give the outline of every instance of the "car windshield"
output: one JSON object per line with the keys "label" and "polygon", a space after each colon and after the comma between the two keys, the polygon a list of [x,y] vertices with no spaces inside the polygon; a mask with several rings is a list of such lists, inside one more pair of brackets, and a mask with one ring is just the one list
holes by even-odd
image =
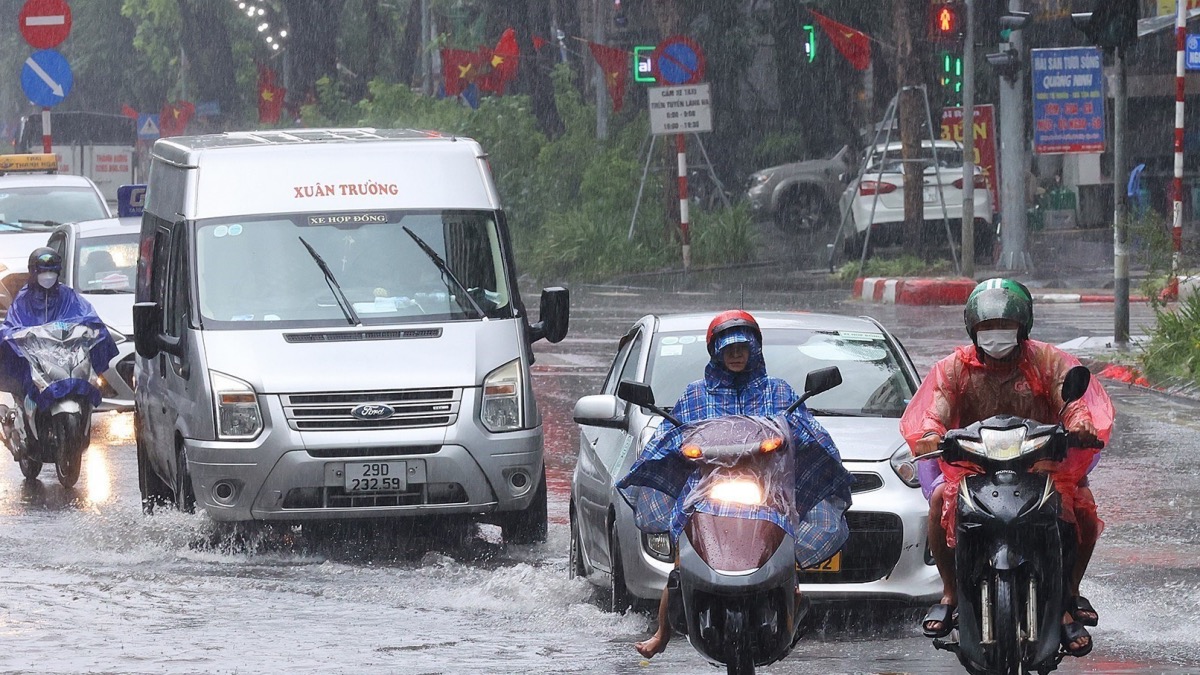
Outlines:
{"label": "car windshield", "polygon": [[102,200],[93,189],[86,187],[45,186],[0,189],[0,222],[17,225],[33,223],[49,225],[107,218],[109,214]]}
{"label": "car windshield", "polygon": [[120,294],[133,293],[138,253],[138,234],[134,232],[127,235],[77,238],[73,273],[74,287],[84,294]]}
{"label": "car windshield", "polygon": [[[354,315],[365,324],[391,324],[480,318],[476,305],[491,318],[511,317],[513,310],[497,226],[492,211],[391,212],[295,214],[216,219],[198,222],[196,245],[198,305],[206,327],[248,328],[247,322],[289,322],[300,325],[327,326],[346,325]],[[470,299],[438,267],[405,228],[424,241],[470,294]],[[316,257],[326,265],[334,282],[329,282]],[[350,309],[340,306],[343,292]]]}
{"label": "car windshield", "polygon": [[[865,174],[882,172],[887,173],[902,173],[905,162],[901,156],[901,148],[897,146],[889,146],[885,158],[883,148],[876,148],[869,163]],[[961,169],[963,156],[961,148],[937,146],[937,165],[943,169]],[[933,148],[926,146],[919,148],[912,160],[919,164],[921,170],[934,165]]]}
{"label": "car windshield", "polygon": [[[769,375],[786,380],[797,392],[801,394],[808,372],[830,366],[838,366],[844,383],[807,400],[807,405],[815,414],[890,417],[900,418],[915,388],[901,367],[899,360],[882,333],[828,330],[770,329],[764,332],[764,357]],[[649,365],[649,379],[656,401],[673,404],[683,393],[688,383],[701,378],[709,358],[703,332],[669,332],[657,334]]]}

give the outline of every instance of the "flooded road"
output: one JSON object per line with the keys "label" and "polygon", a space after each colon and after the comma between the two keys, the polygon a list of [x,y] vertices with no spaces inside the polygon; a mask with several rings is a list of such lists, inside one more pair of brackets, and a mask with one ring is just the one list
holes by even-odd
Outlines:
{"label": "flooded road", "polygon": [[[688,310],[713,311],[743,304],[741,292],[665,294],[640,288],[574,288],[571,333],[561,345],[537,344],[536,387],[545,425],[551,523],[548,543],[529,547],[501,547],[498,530],[486,525],[467,535],[442,528],[353,529],[318,540],[289,530],[233,536],[216,532],[208,518],[163,510],[148,518],[140,513],[130,415],[100,415],[78,489],[61,490],[47,468],[41,482],[25,483],[14,461],[0,461],[0,673],[190,673],[359,672],[402,673],[714,673],[680,637],[665,654],[645,663],[631,648],[651,623],[650,615],[603,613],[588,581],[567,578],[567,499],[578,439],[570,411],[576,399],[599,386],[622,331],[644,313]],[[1200,617],[1200,541],[1196,526],[1200,486],[1200,406],[1107,383],[1120,413],[1117,432],[1092,480],[1107,526],[1083,589],[1102,615],[1092,655],[1059,668],[1063,673],[1183,673],[1200,671],[1200,639],[1192,628]],[[952,654],[935,651],[916,628],[922,608],[881,613],[865,608],[831,611],[787,659],[760,673],[963,673]],[[876,316],[900,338],[922,371],[963,339],[961,309],[896,307],[841,302],[844,292],[803,294],[757,293],[748,308],[825,310]],[[1033,337],[1053,342],[1111,332],[1111,306],[1039,306]],[[1146,309],[1134,306],[1133,330],[1147,321]]]}

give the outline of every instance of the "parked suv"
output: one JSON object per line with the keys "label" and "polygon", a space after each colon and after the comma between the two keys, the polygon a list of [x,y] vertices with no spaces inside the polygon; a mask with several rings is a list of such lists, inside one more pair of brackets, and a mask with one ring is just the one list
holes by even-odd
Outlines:
{"label": "parked suv", "polygon": [[845,177],[854,172],[854,153],[848,146],[844,146],[829,158],[806,160],[765,168],[750,175],[746,194],[756,219],[772,219],[782,230],[801,233],[816,232],[831,224],[837,212],[838,198],[844,187]]}

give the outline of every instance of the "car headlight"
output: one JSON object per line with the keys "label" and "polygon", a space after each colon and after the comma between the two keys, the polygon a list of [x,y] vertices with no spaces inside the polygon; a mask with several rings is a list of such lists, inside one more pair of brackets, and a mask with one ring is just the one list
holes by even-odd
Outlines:
{"label": "car headlight", "polygon": [[215,409],[217,435],[220,440],[246,440],[255,438],[263,428],[263,420],[256,393],[251,385],[241,380],[217,371],[210,371]]}
{"label": "car headlight", "polygon": [[907,445],[900,446],[893,454],[890,459],[890,463],[891,467],[896,474],[904,483],[910,487],[919,487],[920,484],[916,465],[916,461],[913,457]]}
{"label": "car headlight", "polygon": [[669,533],[644,533],[643,531],[642,536],[643,547],[646,551],[652,557],[663,562],[673,562],[674,558],[673,553],[673,548]]}
{"label": "car headlight", "polygon": [[483,384],[483,393],[480,417],[485,428],[492,432],[514,431],[523,427],[523,385],[521,365],[519,359],[515,359],[494,370],[485,377]]}
{"label": "car headlight", "polygon": [[709,489],[709,497],[715,501],[752,506],[762,505],[763,501],[763,494],[760,486],[756,481],[740,479],[741,480],[727,480],[718,482]]}
{"label": "car headlight", "polygon": [[770,174],[765,174],[760,173],[751,175],[748,181],[748,188],[754,188],[766,184],[771,178]]}

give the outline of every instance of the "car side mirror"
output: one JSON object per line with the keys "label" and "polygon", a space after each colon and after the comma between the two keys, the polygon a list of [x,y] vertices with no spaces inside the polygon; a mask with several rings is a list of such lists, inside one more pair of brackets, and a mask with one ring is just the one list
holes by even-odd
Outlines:
{"label": "car side mirror", "polygon": [[529,338],[531,343],[544,338],[551,343],[558,343],[565,337],[568,331],[569,319],[569,290],[563,287],[543,288],[540,299],[539,321],[530,327]]}
{"label": "car side mirror", "polygon": [[577,401],[573,410],[573,420],[580,425],[614,428],[624,428],[626,421],[626,416],[623,410],[623,404],[616,396],[602,394],[596,395],[584,396]]}
{"label": "car side mirror", "polygon": [[619,398],[635,405],[646,407],[650,407],[654,406],[654,396],[652,388],[647,384],[625,380],[619,383],[617,394]]}
{"label": "car side mirror", "polygon": [[1087,367],[1080,365],[1071,368],[1067,373],[1063,383],[1061,392],[1062,398],[1066,405],[1082,398],[1086,392],[1090,384],[1091,374]]}

